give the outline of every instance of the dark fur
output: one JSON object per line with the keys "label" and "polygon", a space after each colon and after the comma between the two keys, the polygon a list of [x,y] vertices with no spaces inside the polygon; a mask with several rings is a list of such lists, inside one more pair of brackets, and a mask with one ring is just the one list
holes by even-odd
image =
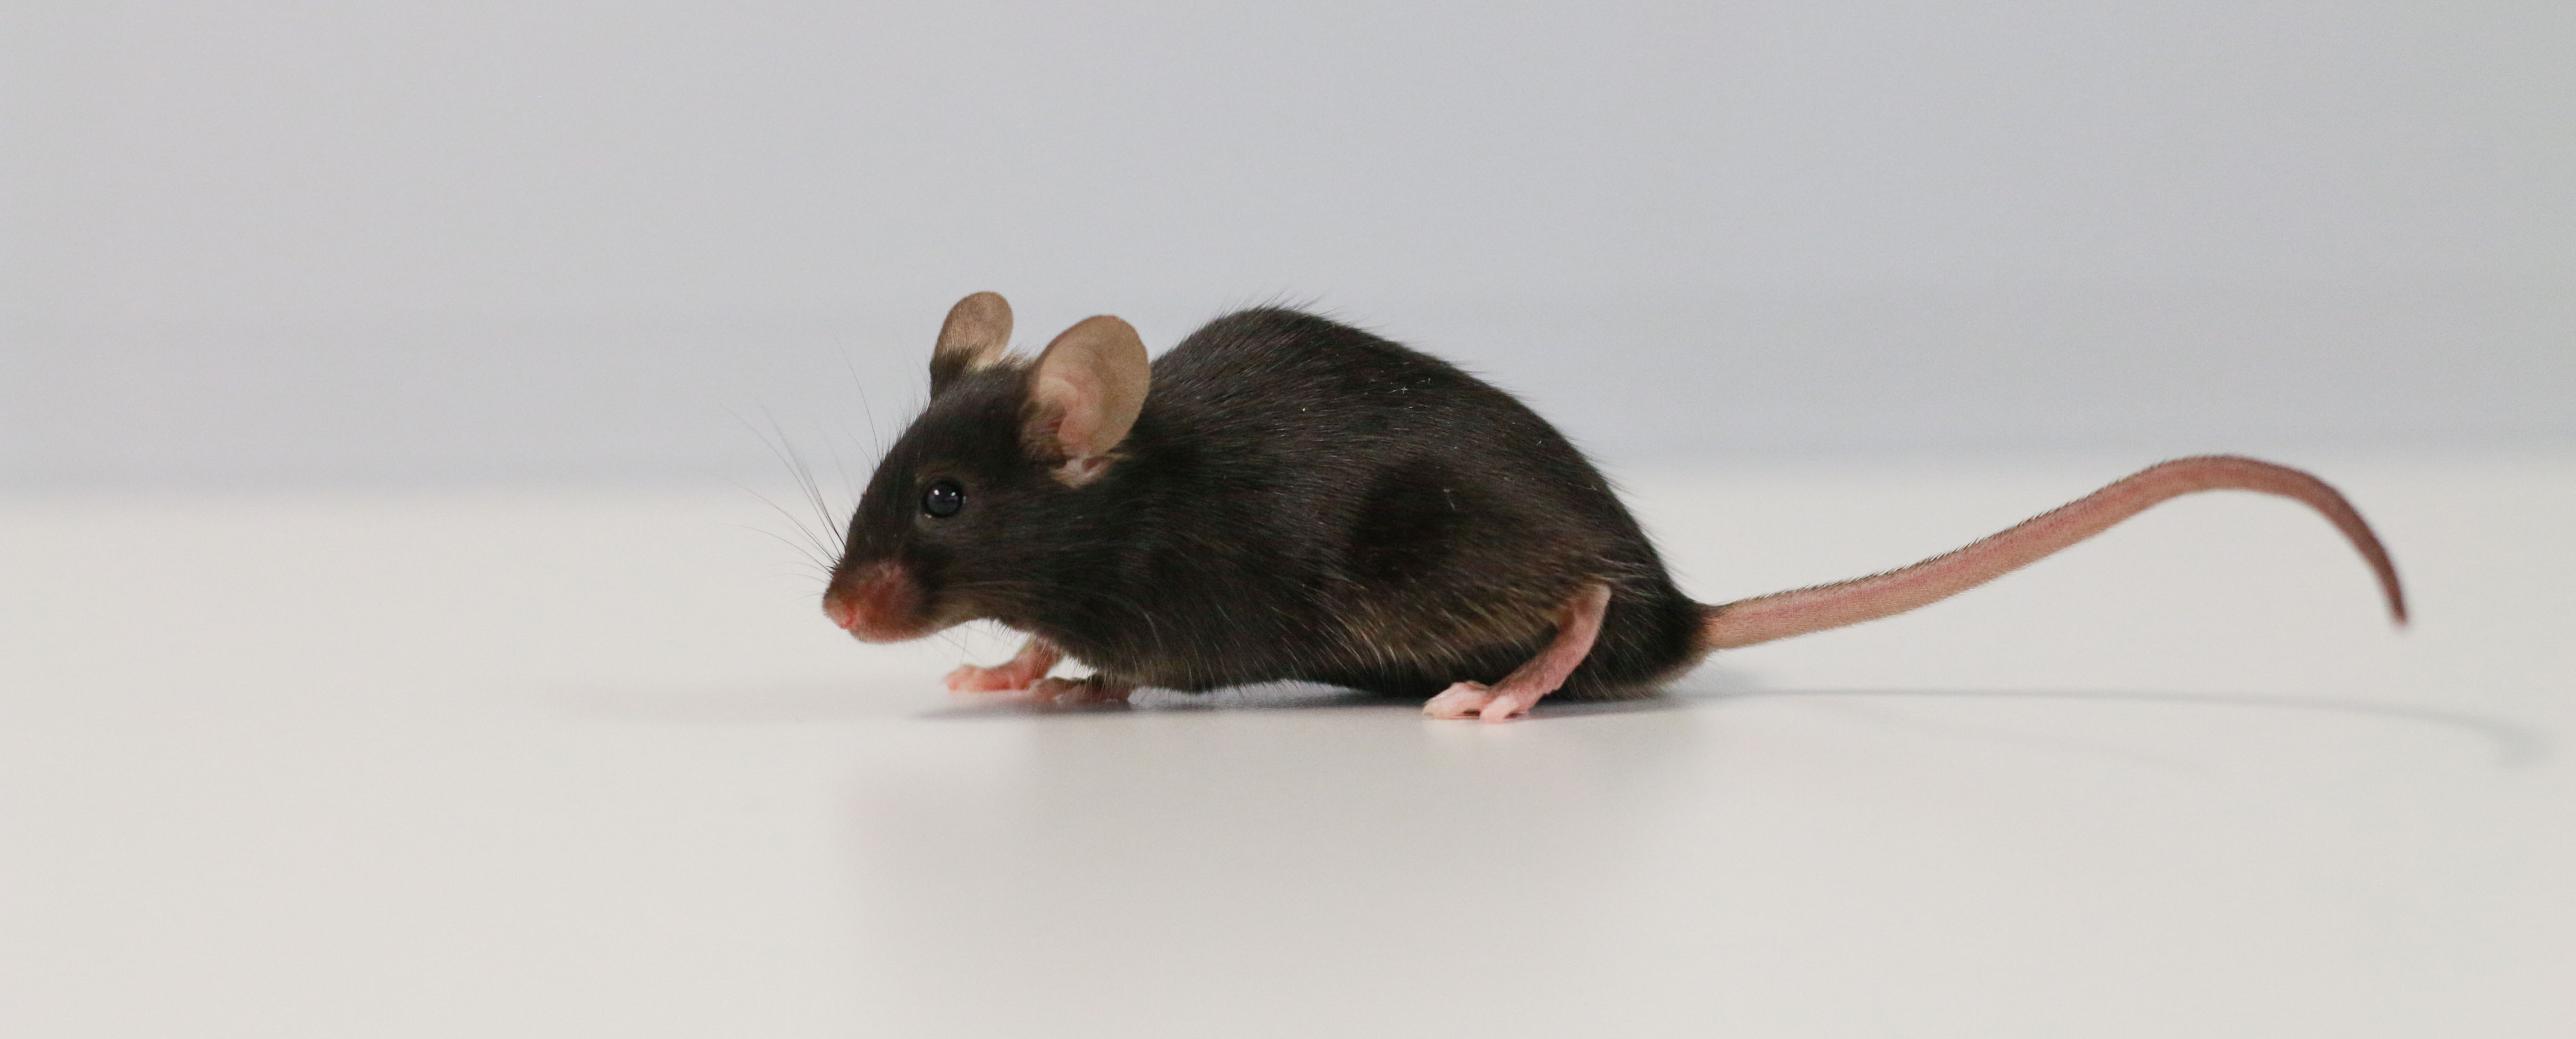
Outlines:
{"label": "dark fur", "polygon": [[[1601,474],[1559,433],[1517,400],[1440,360],[1320,317],[1284,309],[1253,309],[1216,320],[1155,361],[1144,408],[1107,474],[1082,487],[1064,487],[1020,443],[1029,374],[1025,364],[938,373],[934,398],[879,466],[853,519],[839,574],[880,559],[900,558],[920,577],[932,617],[991,619],[1047,639],[1114,680],[1193,691],[1268,680],[1303,679],[1389,694],[1428,696],[1461,679],[1495,683],[1550,641],[1561,606],[1587,581],[1607,581],[1614,589],[1599,640],[1560,695],[1630,696],[1694,662],[1702,612],[1674,586],[1652,546]],[[943,477],[966,485],[966,508],[946,520],[921,514],[921,489]]]}

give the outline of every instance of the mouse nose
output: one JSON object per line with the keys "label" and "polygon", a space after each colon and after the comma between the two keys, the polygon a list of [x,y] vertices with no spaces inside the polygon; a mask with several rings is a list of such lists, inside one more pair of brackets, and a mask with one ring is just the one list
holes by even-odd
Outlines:
{"label": "mouse nose", "polygon": [[827,597],[824,604],[824,611],[836,626],[851,630],[858,621],[856,605],[850,601]]}
{"label": "mouse nose", "polygon": [[837,625],[863,641],[884,642],[907,640],[927,633],[922,617],[923,595],[907,570],[890,560],[836,574],[824,599],[824,613]]}

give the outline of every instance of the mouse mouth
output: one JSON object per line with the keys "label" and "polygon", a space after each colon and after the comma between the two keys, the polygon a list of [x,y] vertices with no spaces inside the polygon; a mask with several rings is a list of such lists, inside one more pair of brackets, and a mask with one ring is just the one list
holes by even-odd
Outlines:
{"label": "mouse mouth", "polygon": [[836,573],[823,599],[823,610],[834,623],[862,641],[877,643],[897,642],[920,638],[949,626],[928,614],[926,593],[908,569],[890,560]]}

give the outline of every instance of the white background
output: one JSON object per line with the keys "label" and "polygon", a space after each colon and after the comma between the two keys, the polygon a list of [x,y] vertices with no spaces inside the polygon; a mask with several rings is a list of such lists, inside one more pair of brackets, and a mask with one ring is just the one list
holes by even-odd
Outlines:
{"label": "white background", "polygon": [[323,4],[10,3],[0,19],[6,110],[0,477],[21,487],[781,476],[746,422],[857,467],[918,399],[923,352],[946,305],[973,289],[1009,294],[1030,344],[1093,312],[1127,315],[1158,351],[1226,307],[1275,298],[1306,301],[1457,359],[1523,392],[1611,464],[1790,451],[2124,447],[2159,453],[2282,446],[2569,443],[2576,423],[2576,11],[2561,3],[1801,3],[1491,5]]}

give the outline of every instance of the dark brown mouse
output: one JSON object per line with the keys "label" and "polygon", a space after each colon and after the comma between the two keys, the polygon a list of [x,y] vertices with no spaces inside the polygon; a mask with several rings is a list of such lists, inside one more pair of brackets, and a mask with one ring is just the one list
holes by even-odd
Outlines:
{"label": "dark brown mouse", "polygon": [[[2407,616],[2396,572],[2373,532],[2337,492],[2306,473],[2250,459],[2215,455],[2159,463],[2067,505],[1951,553],[1884,574],[1710,606],[1685,596],[1609,483],[1558,431],[1513,397],[1438,359],[1323,317],[1280,308],[1251,309],[1214,320],[1153,362],[1129,324],[1105,315],[1073,325],[1033,360],[1006,355],[1011,313],[1001,296],[979,292],[952,308],[933,351],[930,402],[882,460],[855,511],[823,601],[833,621],[867,642],[914,639],[969,620],[992,619],[1031,636],[1008,664],[962,667],[947,680],[959,692],[1013,692],[1038,703],[1122,700],[1138,684],[1193,691],[1264,681],[1300,680],[1427,699],[1427,715],[1508,720],[1552,692],[1590,699],[1642,695],[1720,650],[1896,615],[1966,590],[2083,540],[2160,501],[2196,491],[2240,488],[2294,498],[2325,514],[2373,566],[2398,624]],[[1046,677],[1067,656],[1096,670],[1080,681]]]}

